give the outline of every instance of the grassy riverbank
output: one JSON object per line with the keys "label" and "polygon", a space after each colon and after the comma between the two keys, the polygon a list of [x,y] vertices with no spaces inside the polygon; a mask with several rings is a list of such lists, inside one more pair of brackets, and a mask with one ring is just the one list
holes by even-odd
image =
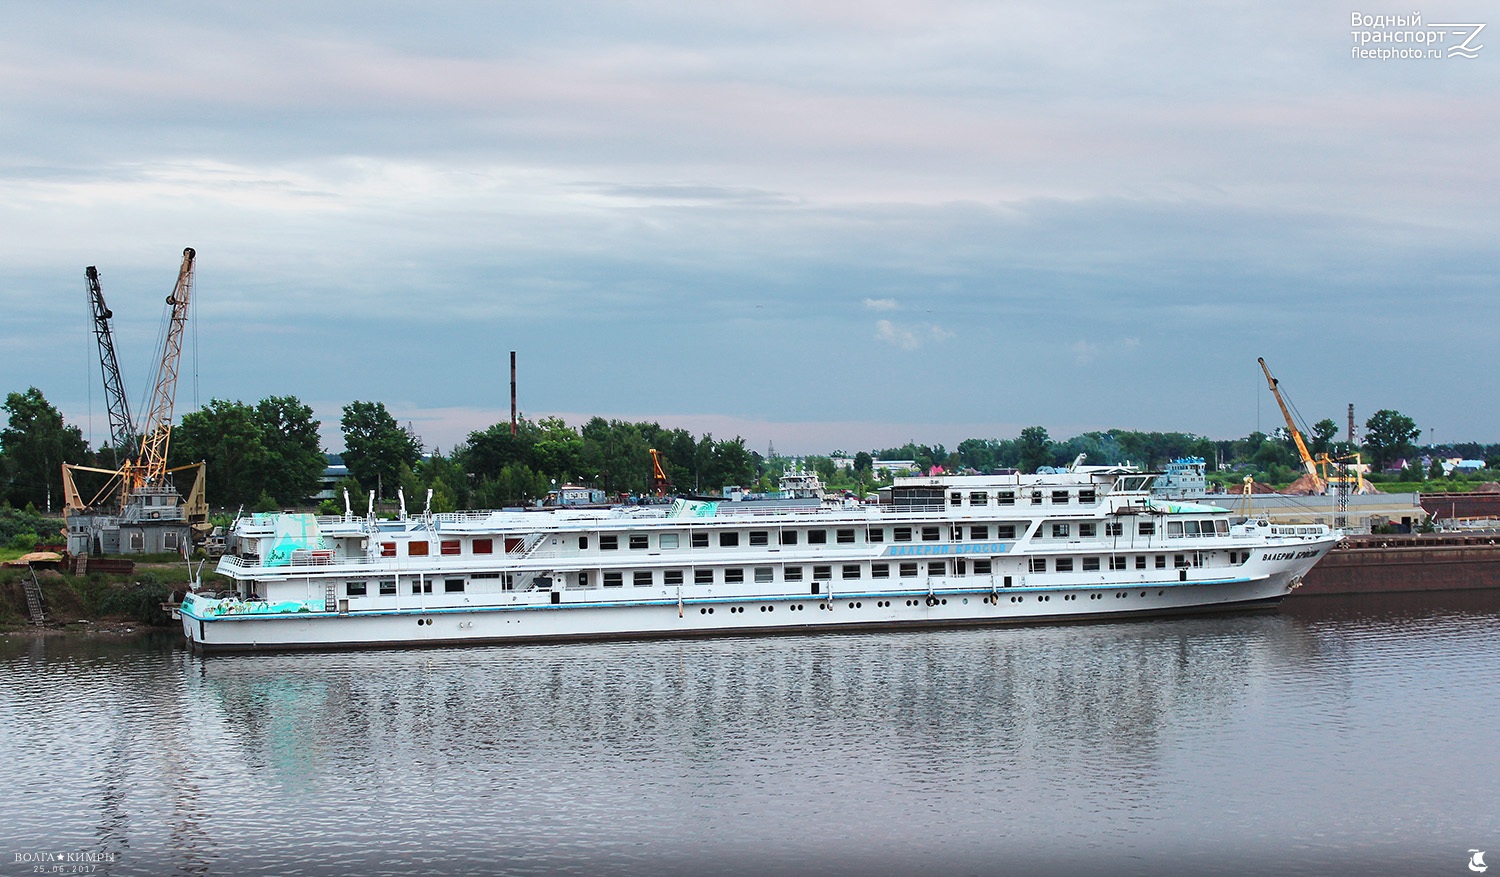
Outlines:
{"label": "grassy riverbank", "polygon": [[[133,625],[166,626],[172,622],[160,604],[180,597],[188,588],[191,576],[186,563],[174,555],[139,558],[134,571],[128,575],[92,572],[78,577],[61,570],[37,570],[48,628],[85,630],[118,628]],[[31,571],[24,568],[0,568],[0,630],[15,631],[31,627],[23,583],[31,577]],[[205,587],[211,589],[228,581],[205,566],[202,576]]]}

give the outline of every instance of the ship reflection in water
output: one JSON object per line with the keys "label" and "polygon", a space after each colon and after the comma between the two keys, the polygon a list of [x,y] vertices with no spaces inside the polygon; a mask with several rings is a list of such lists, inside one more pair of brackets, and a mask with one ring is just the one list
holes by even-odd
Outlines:
{"label": "ship reflection in water", "polygon": [[1470,592],[1373,601],[1330,598],[1291,601],[1278,613],[1023,628],[284,655],[192,656],[168,644],[107,647],[56,639],[6,647],[0,730],[22,803],[0,815],[0,838],[18,853],[38,848],[116,853],[95,873],[308,874],[1080,873],[1407,873],[1439,871],[1500,835],[1489,795],[1500,773],[1487,748],[1500,711],[1492,694],[1500,680],[1500,600]]}

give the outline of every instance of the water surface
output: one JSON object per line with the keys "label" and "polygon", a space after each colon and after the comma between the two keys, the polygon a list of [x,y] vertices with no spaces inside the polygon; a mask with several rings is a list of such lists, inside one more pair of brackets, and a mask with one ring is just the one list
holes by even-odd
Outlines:
{"label": "water surface", "polygon": [[1464,874],[1470,848],[1500,850],[1500,761],[1495,751],[1500,685],[1500,594],[1459,592],[1392,598],[1297,597],[1278,612],[1037,627],[274,655],[190,655],[172,636],[122,642],[62,636],[0,642],[0,752],[9,775],[0,820],[0,875],[41,873],[154,874],[926,874]]}

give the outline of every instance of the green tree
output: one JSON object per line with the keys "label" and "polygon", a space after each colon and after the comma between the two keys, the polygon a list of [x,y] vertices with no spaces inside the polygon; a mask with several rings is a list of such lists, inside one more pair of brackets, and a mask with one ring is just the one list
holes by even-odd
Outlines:
{"label": "green tree", "polygon": [[1034,473],[1039,467],[1048,465],[1052,462],[1051,446],[1052,442],[1045,428],[1041,426],[1033,426],[1022,429],[1018,442],[1021,472]]}
{"label": "green tree", "polygon": [[31,387],[24,393],[9,393],[3,408],[9,415],[8,425],[0,434],[0,456],[4,461],[4,497],[15,506],[23,506],[30,503],[52,510],[54,498],[61,502],[61,467],[63,463],[90,463],[88,447],[78,427],[66,425],[60,412],[48,402],[36,387]]}
{"label": "green tree", "polygon": [[855,473],[861,476],[867,475],[871,471],[873,464],[873,459],[869,453],[865,451],[860,451],[855,454],[853,466]]}
{"label": "green tree", "polygon": [[1332,419],[1326,418],[1314,424],[1312,428],[1312,445],[1310,449],[1313,454],[1331,453],[1332,441],[1339,431],[1337,425]]}
{"label": "green tree", "polygon": [[466,477],[453,458],[442,455],[436,448],[431,455],[417,466],[417,480],[420,486],[433,490],[432,508],[434,512],[454,512],[469,499],[469,489]]}
{"label": "green tree", "polygon": [[400,427],[381,402],[374,403],[355,401],[344,407],[341,424],[345,440],[344,461],[351,474],[364,485],[376,485],[382,500],[393,493],[398,485],[402,466],[411,467],[421,458],[422,445],[415,436]]}
{"label": "green tree", "polygon": [[1371,456],[1371,461],[1376,471],[1383,471],[1388,466],[1404,456],[1408,456],[1416,451],[1413,444],[1420,434],[1412,419],[1395,410],[1380,409],[1366,421],[1365,446]]}
{"label": "green tree", "polygon": [[214,399],[197,411],[186,414],[172,435],[171,454],[175,466],[200,461],[206,462],[206,492],[212,502],[229,506],[267,504],[261,502],[263,497],[279,507],[268,489],[271,456],[264,445],[264,430],[255,409],[238,401]]}
{"label": "green tree", "polygon": [[327,466],[327,458],[322,448],[319,433],[320,422],[314,418],[312,409],[293,396],[280,397],[275,396],[260,400],[255,410],[255,420],[261,431],[261,443],[266,455],[263,483],[266,491],[284,506],[300,504],[318,491],[323,471]]}

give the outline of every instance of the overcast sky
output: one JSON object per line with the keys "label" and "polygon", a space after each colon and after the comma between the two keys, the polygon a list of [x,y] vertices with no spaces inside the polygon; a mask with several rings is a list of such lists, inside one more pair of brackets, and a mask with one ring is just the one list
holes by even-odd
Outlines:
{"label": "overcast sky", "polygon": [[[1414,418],[1425,439],[1500,441],[1500,101],[1500,6],[1443,0],[1415,27],[1355,28],[1351,14],[1408,15],[1417,7],[1338,3],[916,3],[840,0],[679,3],[40,3],[0,1],[0,393],[36,386],[98,444],[108,436],[83,268],[98,265],[130,394],[138,407],[183,246],[198,250],[196,305],[178,393],[178,415],[210,400],[296,395],[315,408],[336,451],[340,408],[353,400],[380,401],[440,449],[509,416],[508,351],[518,350],[523,414],[644,419],[802,454],[1010,436],[1035,423],[1061,438],[1094,429],[1182,430],[1227,439],[1280,424],[1255,359],[1264,356],[1308,423],[1392,407]],[[1483,24],[1474,58],[1358,58],[1355,31],[1435,33],[1446,23]]]}

